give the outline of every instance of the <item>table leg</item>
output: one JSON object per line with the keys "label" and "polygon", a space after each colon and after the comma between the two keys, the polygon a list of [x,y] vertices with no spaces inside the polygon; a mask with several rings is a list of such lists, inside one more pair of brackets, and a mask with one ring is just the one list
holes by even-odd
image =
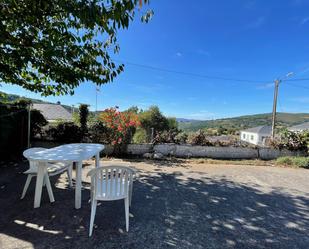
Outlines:
{"label": "table leg", "polygon": [[81,161],[76,163],[76,178],[75,195],[75,208],[77,209],[81,208],[81,196],[82,178],[82,163]]}
{"label": "table leg", "polygon": [[50,202],[54,202],[55,201],[51,185],[49,177],[47,173],[45,175],[45,180],[46,186],[50,200]]}
{"label": "table leg", "polygon": [[43,163],[39,162],[38,165],[38,169],[36,182],[35,193],[34,204],[34,208],[36,208],[40,207],[41,198],[43,182],[46,172],[46,163]]}
{"label": "table leg", "polygon": [[95,157],[95,166],[96,168],[100,166],[100,153],[97,153]]}

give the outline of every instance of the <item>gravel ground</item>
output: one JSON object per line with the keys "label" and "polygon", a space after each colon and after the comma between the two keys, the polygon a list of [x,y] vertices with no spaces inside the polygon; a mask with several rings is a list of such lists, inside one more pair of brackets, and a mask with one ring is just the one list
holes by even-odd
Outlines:
{"label": "gravel ground", "polygon": [[43,192],[41,207],[33,210],[34,185],[33,181],[24,200],[19,200],[26,177],[21,173],[28,167],[26,162],[0,164],[0,249],[21,248],[195,248],[309,248],[309,170],[258,166],[209,164],[189,162],[185,160],[161,161],[123,160],[104,160],[101,164],[126,164],[137,169],[139,173],[134,185],[132,206],[130,210],[130,231],[125,233],[124,201],[104,202],[97,209],[94,233],[92,237],[88,238],[90,212],[89,195],[89,180],[85,175],[94,165],[93,161],[85,162],[83,173],[83,184],[82,209],[74,210],[74,189],[67,188],[67,180],[64,173],[60,178],[52,177],[54,194],[56,202],[50,205],[45,188]]}

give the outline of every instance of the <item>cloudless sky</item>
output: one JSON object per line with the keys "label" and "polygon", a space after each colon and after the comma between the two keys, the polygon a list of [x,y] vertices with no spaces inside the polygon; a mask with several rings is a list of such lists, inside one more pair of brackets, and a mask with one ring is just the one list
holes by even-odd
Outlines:
{"label": "cloudless sky", "polygon": [[[119,31],[120,53],[113,58],[132,64],[125,64],[125,71],[112,83],[101,86],[98,95],[98,110],[117,105],[123,110],[133,105],[145,109],[151,105],[158,105],[165,115],[196,119],[211,119],[249,114],[271,112],[273,95],[273,80],[278,77],[282,77],[291,71],[295,74],[289,79],[309,78],[309,1],[305,0],[232,0],[222,0],[218,1],[208,0],[152,0],[149,6],[156,13],[148,24],[141,23],[138,15],[127,31]],[[309,81],[287,81],[280,84],[278,111],[289,112],[309,112]],[[55,102],[59,100],[64,104],[76,105],[80,102],[90,104],[91,109],[95,110],[95,84],[84,83],[76,89],[74,96],[51,97],[45,98],[12,85],[2,84],[1,91]],[[169,72],[168,70],[208,76],[250,80],[246,81],[221,80]],[[165,70],[153,70],[147,66],[158,68]],[[132,65],[139,64],[147,67]]]}

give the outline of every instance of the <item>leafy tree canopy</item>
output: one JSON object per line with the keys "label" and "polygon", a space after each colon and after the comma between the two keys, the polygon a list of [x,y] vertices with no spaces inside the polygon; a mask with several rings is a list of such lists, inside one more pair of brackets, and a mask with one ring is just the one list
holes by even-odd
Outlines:
{"label": "leafy tree canopy", "polygon": [[[109,54],[119,52],[119,45],[117,41],[117,30],[128,28],[138,8],[142,8],[142,3],[148,4],[149,0],[54,0],[50,1],[42,0],[2,0],[0,6],[0,82],[15,84],[34,92],[38,92],[45,96],[52,95],[73,94],[76,87],[84,81],[91,81],[98,85],[110,82],[123,70],[124,65],[115,65]],[[153,13],[149,11],[142,14],[142,20],[147,22]]]}
{"label": "leafy tree canopy", "polygon": [[31,121],[30,128],[31,138],[35,138],[33,137],[37,134],[40,134],[42,130],[43,126],[47,125],[48,123],[44,116],[43,115],[39,110],[34,109],[32,110],[31,111],[31,116],[30,123]]}
{"label": "leafy tree canopy", "polygon": [[148,110],[144,111],[139,114],[140,118],[141,126],[143,128],[149,133],[151,128],[154,128],[155,133],[156,132],[160,132],[165,130],[169,130],[169,120],[161,113],[160,109],[156,106],[151,106]]}
{"label": "leafy tree canopy", "polygon": [[169,129],[178,129],[178,123],[176,119],[177,118],[171,117],[166,118],[168,119],[168,125]]}

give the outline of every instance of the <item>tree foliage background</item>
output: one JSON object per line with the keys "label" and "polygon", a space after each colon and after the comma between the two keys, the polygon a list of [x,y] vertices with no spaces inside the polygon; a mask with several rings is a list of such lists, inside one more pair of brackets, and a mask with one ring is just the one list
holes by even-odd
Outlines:
{"label": "tree foliage background", "polygon": [[[178,124],[175,118],[169,117],[164,116],[160,110],[158,106],[151,106],[146,110],[140,110],[139,111],[137,107],[132,107],[127,110],[129,111],[133,111],[138,114],[141,125],[136,131],[136,132],[133,139],[135,143],[153,142],[151,140],[157,135],[163,132],[167,132],[173,130],[177,131],[178,133]],[[152,133],[152,128],[153,130],[153,134]],[[153,138],[152,135],[154,136]]]}
{"label": "tree foliage background", "polygon": [[86,0],[82,1],[76,0],[54,0],[50,1],[44,0],[1,0],[0,8],[0,82],[15,84],[34,92],[38,92],[45,96],[54,95],[73,94],[76,87],[82,82],[89,81],[99,85],[111,82],[124,69],[124,65],[118,65],[111,59],[111,53],[118,53],[120,48],[117,39],[117,31],[121,29],[127,29],[137,12],[141,13],[142,21],[147,22],[152,15],[152,11],[142,12],[142,4],[148,4],[149,0]]}

